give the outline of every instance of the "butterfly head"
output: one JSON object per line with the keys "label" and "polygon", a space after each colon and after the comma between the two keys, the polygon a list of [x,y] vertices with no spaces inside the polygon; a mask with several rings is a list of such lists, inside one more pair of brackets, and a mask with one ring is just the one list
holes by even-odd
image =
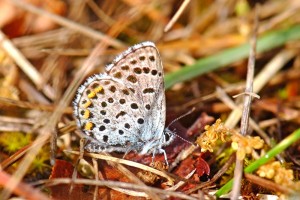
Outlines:
{"label": "butterfly head", "polygon": [[143,155],[153,153],[163,153],[164,151],[162,148],[163,146],[167,146],[168,145],[173,141],[176,136],[172,131],[167,128],[159,135],[160,136],[152,139],[154,140],[149,141],[143,146],[142,150],[139,154]]}

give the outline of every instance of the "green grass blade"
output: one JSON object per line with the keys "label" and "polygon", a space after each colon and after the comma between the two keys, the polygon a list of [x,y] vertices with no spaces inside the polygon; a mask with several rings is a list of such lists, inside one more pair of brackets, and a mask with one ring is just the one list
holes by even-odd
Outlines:
{"label": "green grass blade", "polygon": [[[223,51],[217,54],[198,60],[195,64],[188,66],[183,67],[182,69],[172,73],[167,74],[165,77],[165,84],[166,90],[172,86],[177,83],[185,81],[190,80],[195,77],[218,68],[223,67],[240,60],[248,57],[249,53],[249,49],[250,47],[248,43],[247,44],[243,44],[237,47],[232,48]],[[265,52],[272,49],[280,46],[292,40],[300,39],[300,25],[295,26],[285,29],[279,30],[266,34],[258,39],[257,44],[257,53]]]}
{"label": "green grass blade", "polygon": [[[274,147],[262,157],[259,159],[255,161],[246,167],[244,170],[245,173],[251,173],[269,161],[278,154],[285,150],[287,148],[292,144],[298,140],[300,139],[300,129],[298,129],[295,131],[287,137]],[[231,190],[233,182],[233,179],[232,179],[228,182],[221,188],[216,192],[216,196],[219,197],[224,194],[228,193]]]}

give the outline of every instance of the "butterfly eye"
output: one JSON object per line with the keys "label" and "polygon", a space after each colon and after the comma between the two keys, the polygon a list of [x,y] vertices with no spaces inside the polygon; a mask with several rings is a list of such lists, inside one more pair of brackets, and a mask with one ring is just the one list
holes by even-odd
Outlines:
{"label": "butterfly eye", "polygon": [[170,140],[170,137],[169,133],[165,133],[164,135],[165,139],[166,142]]}

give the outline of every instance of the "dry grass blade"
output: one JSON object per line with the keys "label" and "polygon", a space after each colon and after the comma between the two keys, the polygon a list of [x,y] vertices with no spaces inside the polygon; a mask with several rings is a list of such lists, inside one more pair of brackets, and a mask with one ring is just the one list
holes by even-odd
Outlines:
{"label": "dry grass blade", "polygon": [[[168,191],[151,187],[147,186],[142,186],[129,183],[120,182],[112,181],[97,181],[85,179],[76,179],[75,182],[77,184],[96,185],[101,186],[105,186],[113,188],[121,188],[133,190],[150,191],[154,192],[160,195],[165,198],[169,196],[177,197],[183,199],[191,200],[195,200],[198,199],[180,192],[178,192]],[[70,184],[72,180],[68,179],[60,178],[61,179],[56,179],[41,181],[40,181],[35,184],[43,184],[45,183],[50,186],[51,185],[66,184]]]}
{"label": "dry grass blade", "polygon": [[[163,172],[145,165],[135,162],[123,159],[117,158],[111,156],[98,154],[92,153],[85,153],[84,155],[94,158],[115,162],[117,163],[126,165],[138,168],[158,175],[165,178],[171,183],[173,182],[173,179],[167,175],[167,174]],[[69,153],[75,154],[79,155],[79,152],[73,151],[66,151]]]}
{"label": "dry grass blade", "polygon": [[[295,56],[295,52],[292,50],[282,50],[284,51],[278,53],[264,68],[265,69],[261,70],[259,74],[255,77],[253,85],[253,91],[254,93],[258,93],[279,70],[293,57]],[[227,127],[235,127],[239,120],[240,120],[242,112],[238,107],[238,109],[234,109],[230,114],[225,123]]]}
{"label": "dry grass blade", "polygon": [[30,12],[40,15],[46,16],[57,23],[61,25],[82,33],[88,36],[102,41],[116,47],[123,47],[124,45],[119,41],[101,33],[90,28],[79,24],[74,23],[73,21],[67,20],[67,19],[40,9],[27,3],[23,1],[13,0],[11,0],[15,5]]}
{"label": "dry grass blade", "polygon": [[[28,102],[16,100],[11,99],[7,98],[0,97],[0,104],[3,106],[13,106],[17,107],[22,108],[45,111],[51,111],[55,110],[55,107],[52,105],[43,105],[35,103]],[[72,111],[71,107],[67,107],[64,109],[64,113],[68,114],[72,114],[73,111]]]}
{"label": "dry grass blade", "polygon": [[[22,54],[13,44],[11,41],[6,38],[2,31],[0,31],[0,43],[2,47],[14,60],[17,64],[24,72],[36,85],[36,86],[40,88],[43,84],[43,80],[39,73],[36,69]],[[43,88],[45,94],[51,98],[53,98],[53,92],[51,88],[47,85],[46,84]]]}
{"label": "dry grass blade", "polygon": [[[76,89],[79,85],[81,80],[83,79],[82,75],[84,71],[88,71],[92,67],[95,60],[94,58],[100,53],[99,49],[103,49],[103,46],[99,45],[91,54],[87,60],[85,65],[88,67],[81,69],[83,70],[78,71],[77,75],[66,91],[63,98],[61,100],[51,116],[50,117],[48,122],[43,128],[39,137],[33,143],[32,147],[21,162],[20,166],[23,167],[18,168],[14,174],[15,179],[10,179],[15,181],[10,181],[8,185],[7,184],[5,188],[9,190],[4,190],[0,196],[2,199],[6,199],[10,195],[10,191],[12,191],[23,177],[34,158],[37,154],[41,148],[51,136],[56,139],[55,134],[56,134],[55,129],[58,120],[61,116],[65,107],[70,103],[74,93]],[[56,140],[55,141],[51,143],[56,145]],[[51,152],[55,153],[55,149]]]}
{"label": "dry grass blade", "polygon": [[288,194],[292,194],[294,191],[291,189],[285,186],[281,185],[279,185],[273,182],[262,178],[258,176],[246,173],[245,174],[245,178],[250,181],[254,182],[256,184],[260,185],[262,187],[268,188],[269,190],[273,190],[274,192],[278,192],[278,191],[282,193]]}
{"label": "dry grass blade", "polygon": [[166,26],[164,29],[164,32],[170,31],[169,30],[174,24],[178,19],[184,10],[187,6],[189,4],[190,0],[184,0],[184,1],[180,7],[177,11],[176,13]]}
{"label": "dry grass blade", "polygon": [[51,198],[49,198],[39,190],[38,189],[34,189],[33,187],[29,185],[24,183],[20,183],[17,181],[15,182],[11,176],[5,172],[1,170],[0,173],[0,185],[5,185],[9,183],[10,182],[14,182],[16,183],[16,187],[14,190],[15,193],[29,200],[48,200]]}

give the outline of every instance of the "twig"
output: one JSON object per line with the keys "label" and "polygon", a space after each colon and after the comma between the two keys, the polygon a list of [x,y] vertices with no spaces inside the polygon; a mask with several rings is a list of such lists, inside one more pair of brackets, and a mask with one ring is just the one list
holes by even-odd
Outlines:
{"label": "twig", "polygon": [[[253,91],[254,93],[258,93],[268,82],[285,64],[287,62],[293,57],[295,56],[295,52],[291,50],[283,50],[274,57],[259,73],[255,78],[253,85]],[[225,126],[229,128],[234,128],[240,119],[241,115],[241,113],[240,108],[235,108],[230,114],[225,123]]]}
{"label": "twig", "polygon": [[[171,187],[166,189],[166,190],[173,191],[174,191],[181,187],[185,184],[186,184],[186,181],[179,181],[177,184]],[[188,180],[189,179],[191,178],[194,173],[195,173],[196,169],[192,170],[187,176],[183,177]]]}
{"label": "twig", "polygon": [[[255,66],[256,44],[257,40],[258,20],[259,6],[256,6],[255,11],[255,15],[254,28],[252,37],[250,41],[250,45],[251,45],[249,58],[248,63],[248,67],[246,84],[243,108],[241,122],[241,134],[243,135],[247,135],[249,125],[249,121],[250,109],[252,99],[252,95],[248,95],[253,92],[253,82],[255,67]],[[234,200],[238,199],[240,195],[241,182],[243,171],[243,160],[240,160],[237,156],[236,160],[236,164],[234,172],[234,183],[232,191],[231,199]]]}
{"label": "twig", "polygon": [[[240,109],[241,111],[241,108],[236,105],[234,101],[230,98],[224,90],[218,87],[217,88],[216,93],[220,100],[224,102],[226,105],[232,109]],[[269,145],[271,148],[271,142],[269,138],[265,132],[258,126],[254,120],[250,117],[249,122],[250,122],[250,126],[258,133],[261,138],[263,138],[267,145]]]}
{"label": "twig", "polygon": [[164,29],[164,32],[170,31],[169,30],[174,24],[178,19],[182,13],[185,8],[186,8],[190,1],[191,0],[184,0],[184,2],[183,2],[178,10],[169,22]]}

